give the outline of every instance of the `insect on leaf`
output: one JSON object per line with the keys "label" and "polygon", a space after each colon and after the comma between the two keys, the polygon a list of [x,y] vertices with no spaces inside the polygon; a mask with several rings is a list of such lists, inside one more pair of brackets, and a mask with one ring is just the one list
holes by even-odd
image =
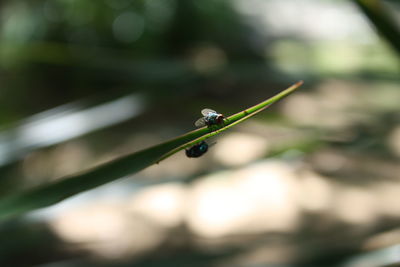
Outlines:
{"label": "insect on leaf", "polygon": [[206,109],[202,109],[201,114],[204,116],[206,116],[210,113],[217,113],[217,112],[211,109],[205,108]]}
{"label": "insect on leaf", "polygon": [[105,163],[81,173],[58,179],[51,183],[44,184],[26,191],[10,195],[0,199],[0,219],[4,219],[30,211],[52,205],[74,195],[110,182],[126,176],[131,175],[140,171],[167,158],[180,150],[190,147],[210,137],[218,134],[250,118],[260,112],[266,109],[270,105],[287,96],[299,88],[304,83],[300,81],[278,94],[254,106],[239,112],[226,118],[223,124],[200,128],[173,139],[140,151],[129,154]]}

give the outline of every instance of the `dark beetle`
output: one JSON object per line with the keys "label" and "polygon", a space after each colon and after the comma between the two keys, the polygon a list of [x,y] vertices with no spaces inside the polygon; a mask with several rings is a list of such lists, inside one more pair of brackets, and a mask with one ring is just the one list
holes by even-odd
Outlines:
{"label": "dark beetle", "polygon": [[201,142],[193,146],[188,149],[185,150],[186,154],[187,157],[192,158],[196,158],[201,156],[207,152],[209,147],[207,143],[204,141]]}

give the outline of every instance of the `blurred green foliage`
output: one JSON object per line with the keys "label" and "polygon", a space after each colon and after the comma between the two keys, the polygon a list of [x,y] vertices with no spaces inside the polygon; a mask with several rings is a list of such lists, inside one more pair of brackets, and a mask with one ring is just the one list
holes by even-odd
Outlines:
{"label": "blurred green foliage", "polygon": [[[207,107],[229,114],[272,95],[292,82],[304,79],[307,85],[301,95],[289,103],[290,107],[273,107],[268,114],[260,114],[260,121],[272,128],[281,127],[292,133],[301,132],[300,138],[287,138],[280,144],[281,133],[270,136],[273,147],[264,156],[283,160],[301,159],[307,163],[308,168],[336,182],[361,188],[380,181],[395,180],[399,156],[396,148],[399,104],[399,49],[398,0],[312,1],[285,0],[251,1],[211,0],[106,0],[92,1],[62,0],[16,1],[4,0],[0,4],[0,161],[5,163],[0,166],[0,194],[4,196],[51,181],[55,178],[84,170],[115,156],[135,151],[190,130],[201,109]],[[264,243],[275,244],[297,252],[288,255],[285,263],[295,266],[343,266],[347,259],[363,251],[362,243],[371,236],[399,227],[399,218],[381,217],[374,224],[350,226],[330,221],[328,215],[305,214],[302,228],[291,234],[268,233],[257,239],[253,236],[239,241],[238,246],[198,248],[198,238],[184,226],[176,230],[178,238],[139,257],[105,262],[94,261],[89,252],[57,236],[46,223],[24,217],[0,223],[0,266],[31,266],[36,264],[53,263],[57,266],[201,266],[235,266],[240,255],[256,252]],[[70,110],[80,112],[132,95],[139,97],[144,109],[115,126],[105,125],[103,130],[93,129],[65,141],[48,145],[32,145],[26,130],[32,121],[39,123],[51,118],[66,116]],[[190,174],[170,175],[165,171],[160,179],[196,181],[201,174],[228,168],[213,162],[206,162],[201,170]],[[345,167],[334,169],[334,164],[339,157],[345,158]],[[379,34],[375,36],[366,24],[367,17]],[[83,121],[84,127],[96,121],[92,118]],[[49,138],[58,132],[52,127],[47,134]],[[135,177],[134,188],[144,177]],[[326,150],[336,152],[326,158]],[[184,167],[178,164],[171,169]]]}

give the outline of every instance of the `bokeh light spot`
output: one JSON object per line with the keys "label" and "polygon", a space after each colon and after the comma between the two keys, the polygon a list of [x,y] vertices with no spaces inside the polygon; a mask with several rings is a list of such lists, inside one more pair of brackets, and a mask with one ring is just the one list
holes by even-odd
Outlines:
{"label": "bokeh light spot", "polygon": [[125,43],[131,43],[139,39],[142,35],[144,31],[144,22],[143,18],[139,15],[131,11],[125,12],[119,15],[114,21],[112,26],[113,30],[114,36],[118,41]]}

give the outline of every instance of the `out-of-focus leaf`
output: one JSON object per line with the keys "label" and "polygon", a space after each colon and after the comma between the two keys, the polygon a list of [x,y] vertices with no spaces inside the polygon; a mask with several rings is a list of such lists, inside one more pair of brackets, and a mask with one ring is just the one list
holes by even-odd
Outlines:
{"label": "out-of-focus leaf", "polygon": [[379,33],[384,37],[397,52],[400,57],[400,30],[394,19],[393,19],[385,8],[380,0],[354,0],[355,2],[374,25]]}

